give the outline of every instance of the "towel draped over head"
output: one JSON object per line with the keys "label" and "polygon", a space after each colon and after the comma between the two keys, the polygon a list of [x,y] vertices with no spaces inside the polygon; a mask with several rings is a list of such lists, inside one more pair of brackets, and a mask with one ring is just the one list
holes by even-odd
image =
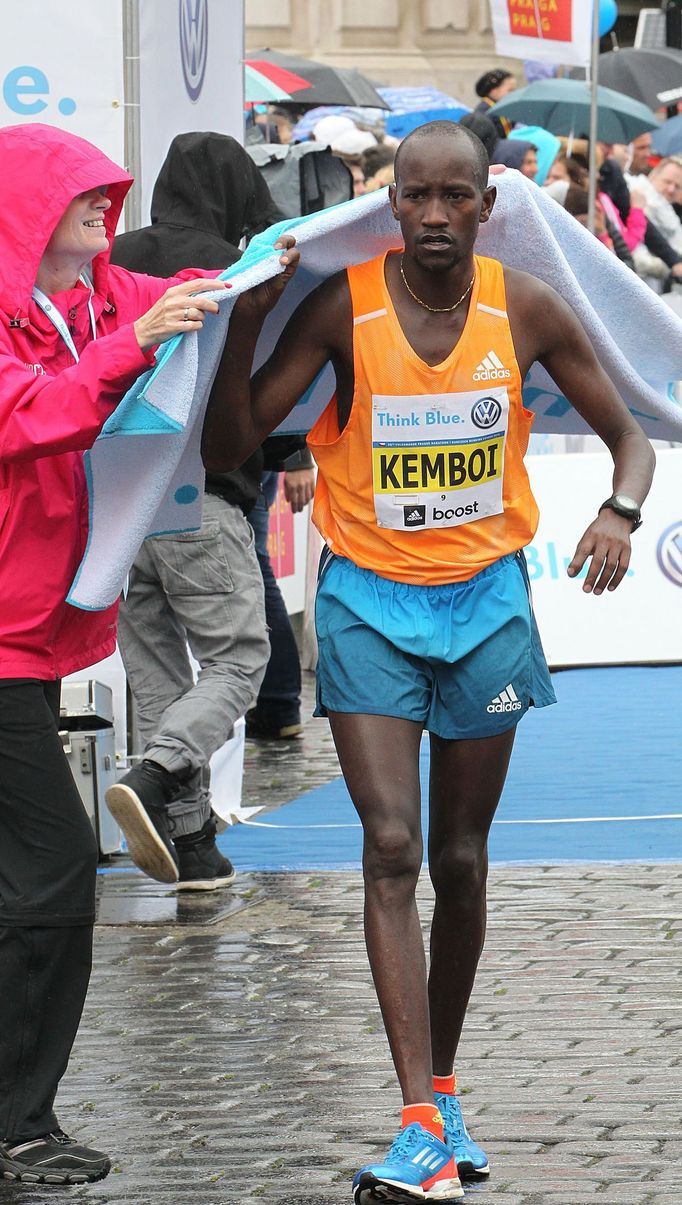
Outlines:
{"label": "towel draped over head", "polygon": [[[240,261],[227,271],[233,287],[220,294],[221,313],[205,323],[202,331],[176,338],[160,348],[156,367],[138,381],[108,421],[86,460],[90,491],[90,540],[69,600],[76,606],[101,609],[117,597],[139,546],[130,532],[183,530],[183,502],[203,487],[199,440],[206,401],[225,338],[231,310],[239,294],[281,272],[280,251],[272,245],[283,231],[294,231],[301,254],[301,266],[264,324],[253,365],[257,369],[269,355],[286,322],[303,297],[333,273],[402,245],[400,229],[392,214],[385,189],[315,214],[281,223],[253,239]],[[682,378],[682,321],[631,271],[540,188],[517,172],[504,172],[489,179],[498,194],[489,222],[481,225],[475,251],[500,260],[510,268],[524,270],[549,284],[568,302],[589,335],[602,366],[648,434],[666,440],[682,441],[682,408],[674,401],[669,384]],[[566,434],[583,433],[589,429],[540,364],[533,365],[524,383],[524,403],[535,415],[534,431]],[[278,430],[307,432],[333,394],[335,384],[333,370],[327,365]],[[229,423],[229,402],[226,398],[225,421]]]}

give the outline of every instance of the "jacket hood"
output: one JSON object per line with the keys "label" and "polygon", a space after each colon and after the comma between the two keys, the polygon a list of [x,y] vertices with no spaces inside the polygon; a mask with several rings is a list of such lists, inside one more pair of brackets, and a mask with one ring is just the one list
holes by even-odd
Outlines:
{"label": "jacket hood", "polygon": [[[51,236],[68,205],[77,195],[95,187],[107,185],[111,205],[103,217],[110,249],[125,196],[132,183],[132,177],[88,141],[55,127],[37,123],[0,128],[0,210],[2,217],[0,240],[0,309],[10,316],[26,315],[41,259]],[[92,263],[92,277],[95,294],[104,300],[106,296],[109,250],[96,255]]]}
{"label": "jacket hood", "polygon": [[151,224],[164,223],[200,230],[238,247],[243,236],[249,237],[265,229],[282,216],[275,207],[264,179],[246,151],[233,137],[213,132],[189,132],[174,137],[156,181],[151,202]]}
{"label": "jacket hood", "polygon": [[534,180],[536,184],[543,185],[550,168],[561,149],[560,139],[550,132],[540,127],[534,126],[528,126],[519,131],[512,130],[508,137],[509,141],[525,141],[535,148],[537,155],[538,170]]}
{"label": "jacket hood", "polygon": [[499,142],[491,158],[491,163],[503,164],[510,168],[521,169],[525,157],[528,151],[534,148],[534,143],[520,139],[512,140],[508,138]]}

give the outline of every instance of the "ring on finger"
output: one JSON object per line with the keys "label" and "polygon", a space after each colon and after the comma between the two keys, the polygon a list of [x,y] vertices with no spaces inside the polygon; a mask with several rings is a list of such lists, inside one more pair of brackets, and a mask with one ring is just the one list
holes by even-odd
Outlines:
{"label": "ring on finger", "polygon": [[188,323],[189,319],[189,312],[190,308],[191,307],[187,306],[184,308],[183,321]]}

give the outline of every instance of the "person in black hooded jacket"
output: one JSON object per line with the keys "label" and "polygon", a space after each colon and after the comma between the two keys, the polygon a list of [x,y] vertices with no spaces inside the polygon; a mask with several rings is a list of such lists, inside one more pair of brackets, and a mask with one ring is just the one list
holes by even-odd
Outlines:
{"label": "person in black hooded jacket", "polygon": [[260,171],[236,139],[216,132],[190,132],[177,135],[171,143],[155,184],[150,207],[151,225],[117,237],[115,245],[116,263],[134,256],[144,272],[159,276],[170,263],[184,262],[188,257],[212,258],[211,267],[224,268],[239,258],[239,246],[243,237],[247,241],[282,218]]}
{"label": "person in black hooded jacket", "polygon": [[[144,744],[143,759],[111,791],[133,861],[152,877],[194,890],[227,886],[234,877],[233,867],[215,846],[216,825],[210,804],[207,768],[211,754],[226,740],[235,721],[255,703],[270,652],[265,623],[262,577],[246,517],[259,496],[265,453],[259,448],[241,468],[230,473],[207,473],[202,527],[199,532],[148,537],[131,570],[128,593],[120,609],[119,644],[136,707],[138,728]],[[281,217],[256,166],[235,138],[212,132],[178,134],[173,140],[154,187],[151,206],[151,225],[116,238],[111,262],[152,275],[165,275],[169,264],[224,268],[240,259],[239,242],[263,230]],[[302,437],[271,438],[268,468],[287,469],[301,458]],[[195,685],[186,650],[187,642],[201,670]]]}

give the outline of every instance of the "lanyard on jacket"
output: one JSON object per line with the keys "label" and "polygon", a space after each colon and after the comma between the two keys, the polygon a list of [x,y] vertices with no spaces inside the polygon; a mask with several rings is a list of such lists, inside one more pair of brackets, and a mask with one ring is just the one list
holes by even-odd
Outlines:
{"label": "lanyard on jacket", "polygon": [[[32,297],[45,314],[65,343],[77,364],[79,361],[79,356],[73,341],[71,334],[61,313],[49,298],[35,285],[32,291]],[[91,297],[88,302],[88,310],[90,318],[93,340],[97,338],[95,319]],[[80,280],[87,285],[87,281],[81,276]]]}

